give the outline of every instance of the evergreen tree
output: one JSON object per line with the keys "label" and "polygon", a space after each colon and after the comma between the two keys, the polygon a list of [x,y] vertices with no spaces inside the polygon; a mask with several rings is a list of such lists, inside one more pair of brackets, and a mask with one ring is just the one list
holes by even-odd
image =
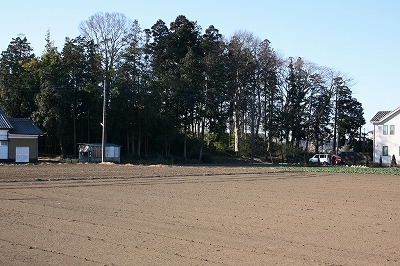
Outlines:
{"label": "evergreen tree", "polygon": [[34,100],[34,96],[38,90],[38,78],[35,71],[31,67],[35,60],[35,56],[32,52],[33,50],[25,37],[20,36],[12,40],[6,51],[1,52],[0,65],[0,103],[1,107],[6,114],[11,117],[31,117],[32,113],[36,108]]}
{"label": "evergreen tree", "polygon": [[245,130],[245,119],[249,104],[252,100],[254,75],[256,65],[254,61],[255,59],[251,50],[253,41],[255,41],[252,35],[247,32],[237,32],[230,41],[227,48],[228,49],[227,62],[227,76],[228,80],[227,84],[229,101],[230,105],[231,124],[230,129],[234,134],[234,149],[237,157],[242,157],[241,137]]}
{"label": "evergreen tree", "polygon": [[[97,84],[101,82],[101,75],[100,61],[97,55],[93,52],[94,46],[93,41],[80,36],[72,40],[67,38],[61,54],[62,60],[62,69],[65,79],[63,82],[64,89],[63,93],[65,100],[69,102],[70,110],[70,120],[72,127],[72,138],[69,142],[68,151],[72,150],[72,154],[77,158],[77,141],[84,142],[89,142],[91,138],[91,132],[101,131],[97,122],[102,120],[97,114],[96,122],[92,121],[90,113],[92,108],[92,113],[101,113],[99,107],[101,104],[99,91],[101,91]],[[90,128],[96,125],[95,129]]]}
{"label": "evergreen tree", "polygon": [[315,73],[310,76],[310,80],[311,92],[308,98],[306,113],[307,128],[306,134],[307,138],[306,147],[308,148],[310,139],[315,148],[315,153],[319,153],[319,147],[324,144],[330,142],[332,135],[332,131],[330,125],[330,120],[332,113],[332,104],[331,106],[332,93],[327,86],[326,82],[323,78],[321,74]]}
{"label": "evergreen tree", "polygon": [[348,144],[352,147],[353,144],[357,137],[359,137],[359,131],[361,126],[365,124],[365,120],[363,116],[363,111],[362,104],[352,97],[352,93],[351,89],[347,86],[347,82],[341,77],[335,78],[336,86],[336,101],[335,105],[336,111],[335,122],[337,129],[337,144],[336,149]]}
{"label": "evergreen tree", "polygon": [[201,49],[203,54],[202,61],[203,59],[204,83],[200,113],[202,119],[201,140],[201,149],[199,157],[200,159],[202,157],[204,142],[204,131],[207,127],[209,134],[215,134],[216,138],[215,140],[219,141],[221,137],[226,131],[226,127],[228,120],[228,111],[229,105],[227,101],[227,97],[228,93],[226,84],[227,80],[227,74],[225,70],[226,62],[226,45],[218,29],[211,25],[205,31],[201,39]]}
{"label": "evergreen tree", "polygon": [[272,49],[268,40],[265,40],[260,43],[260,53],[258,58],[259,70],[259,80],[260,86],[259,99],[260,99],[258,108],[259,118],[262,122],[264,134],[264,139],[266,142],[266,148],[267,156],[271,157],[273,141],[278,139],[282,107],[280,104],[283,99],[282,91],[280,89],[279,84],[278,71],[283,62]]}
{"label": "evergreen tree", "polygon": [[[37,70],[40,77],[40,92],[36,94],[35,101],[37,106],[37,110],[33,114],[35,122],[44,129],[47,134],[46,137],[47,146],[51,146],[54,148],[49,152],[56,152],[60,151],[62,156],[67,155],[66,144],[69,140],[72,131],[71,124],[68,122],[71,115],[69,103],[64,84],[66,78],[62,66],[62,59],[61,55],[53,45],[50,40],[50,34],[48,31],[46,49],[37,65]],[[55,145],[59,146],[56,149]]]}

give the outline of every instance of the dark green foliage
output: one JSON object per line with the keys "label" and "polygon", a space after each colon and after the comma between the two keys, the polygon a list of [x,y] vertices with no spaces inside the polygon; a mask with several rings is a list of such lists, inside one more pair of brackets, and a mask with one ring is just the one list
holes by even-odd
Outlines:
{"label": "dark green foliage", "polygon": [[359,130],[365,123],[364,115],[362,106],[363,105],[354,98],[353,99],[351,89],[347,85],[345,81],[341,77],[335,78],[335,94],[336,92],[335,101],[335,111],[334,122],[336,126],[337,133],[338,147],[344,146],[348,141],[351,148],[353,146],[353,142],[357,139],[361,137]]}
{"label": "dark green foliage", "polygon": [[[95,14],[80,26],[85,37],[67,38],[61,53],[52,44],[48,33],[45,53],[39,57],[35,57],[26,38],[19,37],[12,40],[6,51],[2,52],[0,60],[0,106],[9,116],[22,117],[32,117],[46,134],[41,140],[40,152],[76,156],[78,142],[101,142],[103,90],[106,83],[107,141],[122,145],[122,154],[132,158],[165,158],[169,162],[212,162],[211,155],[254,156],[275,162],[280,161],[298,162],[303,161],[310,148],[312,152],[337,137],[339,146],[350,144],[359,150],[359,128],[365,123],[362,105],[353,97],[348,81],[340,75],[299,58],[282,59],[272,48],[268,39],[262,41],[245,31],[235,33],[229,40],[225,40],[217,29],[211,25],[202,33],[201,26],[181,15],[168,26],[160,19],[149,29],[142,30],[136,20],[132,22],[119,13]],[[121,38],[115,40],[94,38],[96,28],[91,24],[104,18],[111,23],[102,26],[110,32],[118,33]],[[366,151],[370,148],[363,144],[361,148]],[[254,152],[252,148],[254,131]],[[116,49],[111,49],[113,41]]]}
{"label": "dark green foliage", "polygon": [[34,96],[38,88],[39,84],[37,73],[32,67],[35,63],[36,60],[29,43],[25,37],[17,37],[11,41],[6,51],[1,52],[0,65],[0,105],[4,112],[11,117],[30,117],[32,113],[35,109]]}

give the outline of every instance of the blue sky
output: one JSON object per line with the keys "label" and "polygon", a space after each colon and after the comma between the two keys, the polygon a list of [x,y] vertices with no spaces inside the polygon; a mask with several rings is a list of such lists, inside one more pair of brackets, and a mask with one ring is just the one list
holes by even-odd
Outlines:
{"label": "blue sky", "polygon": [[79,36],[78,24],[98,12],[117,12],[122,13],[132,20],[137,19],[142,28],[149,28],[160,18],[168,25],[179,15],[184,15],[190,20],[195,21],[205,30],[211,23],[226,37],[230,37],[236,30],[245,30],[252,33],[257,37],[270,40],[273,48],[285,57],[301,57],[318,65],[331,68],[353,78],[355,84],[352,88],[355,97],[363,104],[366,122],[365,130],[371,130],[373,126],[368,122],[377,111],[386,110],[393,110],[400,106],[399,90],[400,86],[400,54],[399,50],[400,38],[400,1],[394,0],[253,0],[246,1],[226,0],[205,0],[201,1],[183,0],[162,1],[158,0],[135,1],[119,0],[108,1],[78,0],[61,1],[29,0],[5,1],[0,10],[0,51],[5,51],[11,40],[21,34],[25,35],[33,48],[36,55],[40,56],[44,50],[46,33],[49,28],[56,47],[62,48],[66,37],[74,38]]}

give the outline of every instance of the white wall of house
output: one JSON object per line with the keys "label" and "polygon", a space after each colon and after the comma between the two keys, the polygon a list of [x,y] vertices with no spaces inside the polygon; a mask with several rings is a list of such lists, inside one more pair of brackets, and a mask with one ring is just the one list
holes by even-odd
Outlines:
{"label": "white wall of house", "polygon": [[8,130],[0,130],[0,159],[8,159]]}
{"label": "white wall of house", "polygon": [[8,159],[8,141],[2,140],[0,140],[0,158],[1,160],[5,160]]}
{"label": "white wall of house", "polygon": [[381,155],[382,157],[382,162],[384,166],[389,166],[393,155],[396,157],[397,165],[400,165],[400,110],[397,111],[388,117],[388,118],[382,121],[378,124],[374,124],[374,148],[373,152],[374,162],[377,163],[379,162]]}
{"label": "white wall of house", "polygon": [[0,140],[8,140],[8,130],[0,130]]}

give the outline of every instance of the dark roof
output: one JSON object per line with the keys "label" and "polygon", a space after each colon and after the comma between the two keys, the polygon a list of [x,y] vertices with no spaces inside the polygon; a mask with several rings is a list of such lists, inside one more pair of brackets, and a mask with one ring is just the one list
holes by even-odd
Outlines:
{"label": "dark roof", "polygon": [[380,111],[369,121],[373,124],[376,125],[382,123],[383,123],[389,119],[390,119],[394,116],[397,116],[400,112],[400,107],[398,107],[398,108],[392,111]]}
{"label": "dark roof", "polygon": [[8,118],[8,119],[11,123],[13,127],[9,132],[11,134],[31,135],[43,135],[43,133],[34,123],[31,119],[27,118]]}
{"label": "dark roof", "polygon": [[13,128],[13,127],[9,120],[1,108],[0,109],[0,129],[6,129],[8,130]]}
{"label": "dark roof", "polygon": [[387,115],[393,111],[378,111],[370,121],[371,123],[376,122],[378,122]]}
{"label": "dark roof", "polygon": [[[78,145],[96,146],[102,146],[102,143],[78,143]],[[120,145],[112,143],[106,143],[105,146],[108,147],[121,147]]]}

